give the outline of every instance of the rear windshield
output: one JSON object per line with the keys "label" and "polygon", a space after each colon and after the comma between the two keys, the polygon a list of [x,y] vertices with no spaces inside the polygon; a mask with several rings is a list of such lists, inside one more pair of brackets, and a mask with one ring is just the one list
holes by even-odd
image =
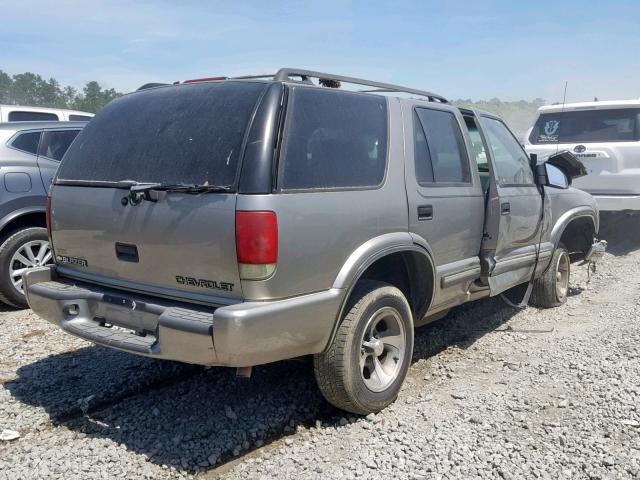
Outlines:
{"label": "rear windshield", "polygon": [[266,84],[259,82],[221,82],[183,85],[146,90],[116,99],[101,110],[82,131],[65,156],[58,173],[58,180],[75,181],[116,182],[126,180],[154,183],[158,182],[229,186],[235,184],[243,138],[254,108]]}
{"label": "rear windshield", "polygon": [[571,111],[541,114],[534,126],[529,138],[532,144],[567,143],[614,142],[635,141],[639,139],[638,123],[640,109],[602,109],[604,110]]}

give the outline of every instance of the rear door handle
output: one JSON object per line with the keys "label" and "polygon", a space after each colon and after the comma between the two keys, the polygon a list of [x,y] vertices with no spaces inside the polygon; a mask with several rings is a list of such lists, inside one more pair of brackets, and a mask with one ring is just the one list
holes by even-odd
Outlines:
{"label": "rear door handle", "polygon": [[509,215],[510,213],[510,203],[508,202],[504,202],[502,203],[501,204],[501,215]]}
{"label": "rear door handle", "polygon": [[433,219],[433,206],[431,205],[420,205],[422,206],[418,206],[418,220],[420,221],[429,220]]}

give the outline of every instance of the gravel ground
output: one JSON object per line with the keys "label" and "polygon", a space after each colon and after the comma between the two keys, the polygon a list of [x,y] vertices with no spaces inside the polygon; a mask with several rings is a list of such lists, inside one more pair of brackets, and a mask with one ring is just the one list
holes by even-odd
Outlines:
{"label": "gravel ground", "polygon": [[19,431],[20,439],[0,442],[0,479],[67,478],[278,478],[577,478],[610,479],[640,478],[640,219],[616,219],[604,224],[602,237],[610,240],[610,252],[587,284],[586,268],[573,266],[571,295],[566,306],[550,310],[513,310],[496,298],[469,304],[452,311],[445,320],[417,330],[414,361],[398,401],[380,414],[364,418],[343,414],[324,403],[315,385],[310,363],[305,360],[284,362],[255,368],[251,379],[236,379],[231,370],[202,368],[151,360],[100,348],[63,333],[27,311],[0,311],[0,428]]}

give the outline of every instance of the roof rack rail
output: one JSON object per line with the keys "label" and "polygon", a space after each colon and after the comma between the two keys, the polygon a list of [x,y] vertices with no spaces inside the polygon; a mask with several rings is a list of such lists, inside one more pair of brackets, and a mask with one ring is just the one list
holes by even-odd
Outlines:
{"label": "roof rack rail", "polygon": [[325,79],[358,85],[374,87],[374,90],[361,90],[361,92],[402,92],[425,97],[430,101],[437,101],[441,103],[449,103],[446,98],[432,92],[379,82],[358,78],[301,69],[289,68],[282,68],[274,75],[270,75],[246,77],[238,77],[241,78],[263,78],[273,76],[274,80],[279,81],[289,81],[293,77],[300,77],[302,81],[308,83],[310,78]]}
{"label": "roof rack rail", "polygon": [[[229,79],[238,80],[242,80],[272,78],[276,81],[296,81],[307,84],[312,83],[311,78],[315,78],[319,80],[332,80],[357,85],[372,87],[372,89],[357,90],[362,93],[386,93],[401,92],[424,97],[433,102],[437,101],[441,103],[449,103],[446,98],[437,94],[427,91],[405,87],[397,85],[373,81],[354,77],[350,77],[308,70],[291,68],[281,68],[274,74],[267,74],[247,75],[231,77],[210,77],[174,82],[174,85],[186,83],[196,83],[208,81],[216,81]],[[154,83],[146,83],[137,89],[140,90],[161,86],[170,85],[165,83]],[[301,80],[292,80],[292,77],[299,77]]]}
{"label": "roof rack rail", "polygon": [[149,83],[144,84],[135,91],[139,91],[157,87],[171,85],[167,83],[151,82]]}

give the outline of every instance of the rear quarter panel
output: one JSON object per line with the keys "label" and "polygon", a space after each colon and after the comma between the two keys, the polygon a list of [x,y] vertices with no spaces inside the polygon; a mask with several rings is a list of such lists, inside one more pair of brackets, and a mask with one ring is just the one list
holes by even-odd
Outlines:
{"label": "rear quarter panel", "polygon": [[242,281],[243,297],[252,300],[289,297],[324,290],[331,288],[342,267],[356,249],[372,238],[388,233],[409,231],[406,194],[404,182],[404,158],[401,113],[397,100],[389,99],[389,148],[386,175],[382,187],[373,190],[311,191],[296,193],[281,193],[269,195],[238,195],[237,210],[271,210],[277,213],[279,232],[279,250],[277,267],[273,276],[263,281]]}

